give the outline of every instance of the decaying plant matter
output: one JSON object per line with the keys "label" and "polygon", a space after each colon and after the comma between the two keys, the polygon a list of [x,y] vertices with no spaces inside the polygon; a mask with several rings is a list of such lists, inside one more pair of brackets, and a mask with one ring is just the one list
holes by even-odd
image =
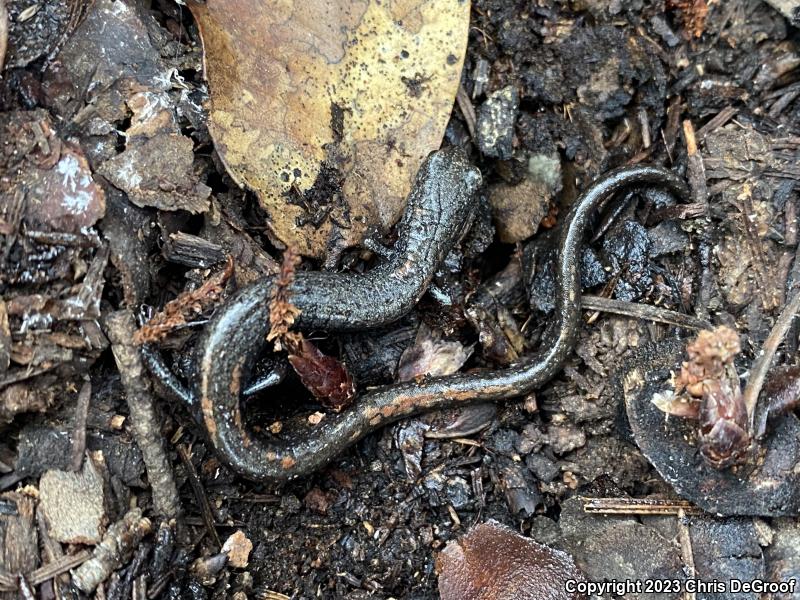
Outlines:
{"label": "decaying plant matter", "polygon": [[729,327],[721,326],[713,330],[702,330],[686,348],[689,360],[682,363],[679,373],[673,379],[674,393],[658,394],[653,400],[661,410],[669,414],[699,420],[699,449],[708,462],[718,468],[723,468],[741,461],[750,444],[751,436],[748,430],[748,417],[734,361],[740,350],[739,335]]}
{"label": "decaying plant matter", "polygon": [[[517,594],[564,595],[564,580],[774,580],[799,578],[800,451],[797,294],[800,277],[800,82],[800,42],[793,0],[514,1],[242,0],[0,0],[0,113],[0,598],[193,599],[483,598]],[[593,184],[620,167],[645,174],[650,165],[667,169],[690,184],[684,203],[658,186],[624,185],[559,241]],[[612,509],[610,516],[587,513],[584,497]],[[154,311],[159,314],[134,337],[135,321]],[[424,182],[404,206],[421,164]],[[652,401],[657,391],[672,414],[667,417]]]}

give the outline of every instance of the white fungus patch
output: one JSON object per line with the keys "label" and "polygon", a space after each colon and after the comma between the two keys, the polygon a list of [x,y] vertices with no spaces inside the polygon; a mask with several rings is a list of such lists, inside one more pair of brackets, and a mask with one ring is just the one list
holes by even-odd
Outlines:
{"label": "white fungus patch", "polygon": [[65,153],[55,167],[56,171],[62,178],[62,188],[64,193],[61,202],[63,208],[68,212],[75,215],[84,214],[90,206],[94,197],[91,191],[94,186],[93,180],[86,170],[81,165],[77,157],[70,153]]}

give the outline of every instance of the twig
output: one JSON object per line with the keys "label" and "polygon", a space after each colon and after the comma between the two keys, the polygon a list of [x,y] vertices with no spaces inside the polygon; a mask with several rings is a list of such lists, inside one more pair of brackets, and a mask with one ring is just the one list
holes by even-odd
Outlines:
{"label": "twig", "polygon": [[677,515],[682,512],[686,514],[703,514],[703,511],[690,503],[682,500],[671,500],[624,498],[588,498],[582,497],[584,512],[591,514],[649,515]]}
{"label": "twig", "polygon": [[16,591],[18,587],[17,577],[1,568],[0,569],[0,592],[9,592]]}
{"label": "twig", "polygon": [[739,110],[731,106],[728,106],[724,108],[711,119],[696,132],[696,138],[701,141],[710,133],[723,126],[733,118]]}
{"label": "twig", "polygon": [[465,120],[466,125],[472,139],[476,139],[476,121],[477,119],[475,109],[472,102],[462,84],[460,85],[457,92],[456,99],[462,114]]}
{"label": "twig", "polygon": [[651,305],[630,302],[593,295],[583,295],[581,301],[583,309],[600,311],[668,324],[686,328],[700,330],[713,327],[708,321],[689,315]]}
{"label": "twig", "polygon": [[92,389],[91,382],[87,380],[83,385],[78,395],[75,411],[75,419],[73,425],[70,470],[76,472],[80,470],[83,460],[84,454],[86,447],[86,426]]}
{"label": "twig", "polygon": [[759,355],[754,361],[751,367],[750,376],[743,392],[743,398],[747,411],[750,431],[754,432],[755,415],[758,398],[773,358],[779,346],[792,324],[794,317],[800,310],[800,290],[796,290],[778,317],[769,335],[765,341]]}
{"label": "twig", "polygon": [[169,519],[177,517],[179,510],[178,494],[171,466],[165,453],[160,428],[160,421],[156,414],[149,381],[145,376],[139,350],[134,341],[135,323],[131,310],[121,310],[108,316],[105,323],[106,334],[112,345],[112,350],[125,390],[131,418],[131,428],[136,441],[141,450],[152,489],[153,502],[156,513]]}
{"label": "twig", "polygon": [[28,578],[28,582],[33,586],[37,586],[50,579],[81,565],[91,557],[91,553],[87,550],[83,550],[73,555],[65,555],[60,558],[45,565],[33,571]]}
{"label": "twig", "polygon": [[[687,570],[688,578],[696,578],[696,568],[693,553],[693,549],[689,529],[686,523],[686,513],[682,508],[678,513],[678,522],[679,538],[681,550],[682,560]],[[686,592],[686,596],[687,600],[695,600],[696,596],[696,592]]]}
{"label": "twig", "polygon": [[214,516],[211,507],[204,489],[200,481],[188,450],[184,445],[177,445],[178,453],[187,471],[189,482],[192,488],[206,528],[208,532],[218,549],[222,546],[216,529]]}
{"label": "twig", "polygon": [[708,191],[704,165],[701,153],[698,150],[694,129],[690,120],[683,120],[683,130],[688,154],[687,167],[689,184],[693,201],[706,207],[706,212],[708,207]]}
{"label": "twig", "polygon": [[33,589],[25,577],[21,572],[18,577],[19,597],[23,600],[36,600],[36,596]]}
{"label": "twig", "polygon": [[135,508],[126,513],[123,519],[111,525],[100,543],[93,552],[92,557],[80,566],[73,574],[73,583],[82,591],[87,594],[91,593],[95,588],[109,577],[113,571],[121,566],[126,558],[152,528],[150,520],[142,516],[141,509]]}

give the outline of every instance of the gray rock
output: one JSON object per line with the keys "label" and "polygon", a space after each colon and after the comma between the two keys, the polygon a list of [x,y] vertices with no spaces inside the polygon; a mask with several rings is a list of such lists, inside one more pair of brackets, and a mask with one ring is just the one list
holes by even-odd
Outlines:
{"label": "gray rock", "polygon": [[[689,529],[696,575],[699,580],[729,582],[734,579],[744,582],[749,582],[759,579],[763,580],[765,576],[763,555],[759,545],[752,519],[746,518],[734,518],[718,519],[702,515],[689,518]],[[725,592],[698,594],[698,600],[724,600],[732,597],[755,600],[760,597],[758,593],[746,593],[726,588]]]}
{"label": "gray rock", "polygon": [[513,144],[514,126],[519,105],[519,95],[515,87],[508,86],[491,94],[478,110],[477,127],[477,141],[481,151],[484,155],[502,159],[510,159],[513,153]]}
{"label": "gray rock", "polygon": [[527,456],[526,461],[526,466],[541,482],[548,483],[554,480],[560,471],[558,465],[542,454],[536,453]]}

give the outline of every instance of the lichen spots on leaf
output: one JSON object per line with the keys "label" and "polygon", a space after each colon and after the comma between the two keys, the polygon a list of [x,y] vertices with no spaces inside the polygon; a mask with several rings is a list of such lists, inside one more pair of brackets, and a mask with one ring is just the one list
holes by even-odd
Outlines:
{"label": "lichen spots on leaf", "polygon": [[[439,147],[457,90],[468,34],[469,3],[449,0],[434,3],[412,0],[389,4],[373,0],[331,2],[319,0],[304,2],[300,11],[291,0],[276,3],[265,0],[210,0],[190,5],[203,37],[206,71],[211,94],[210,129],[217,149],[233,178],[255,191],[271,218],[270,229],[283,243],[298,248],[302,255],[324,258],[334,239],[342,239],[338,247],[358,244],[370,229],[386,230],[398,219],[415,174],[426,154]],[[402,156],[386,152],[389,137],[396,139],[395,148],[404,151]],[[417,82],[418,94],[409,94],[409,82]]]}

